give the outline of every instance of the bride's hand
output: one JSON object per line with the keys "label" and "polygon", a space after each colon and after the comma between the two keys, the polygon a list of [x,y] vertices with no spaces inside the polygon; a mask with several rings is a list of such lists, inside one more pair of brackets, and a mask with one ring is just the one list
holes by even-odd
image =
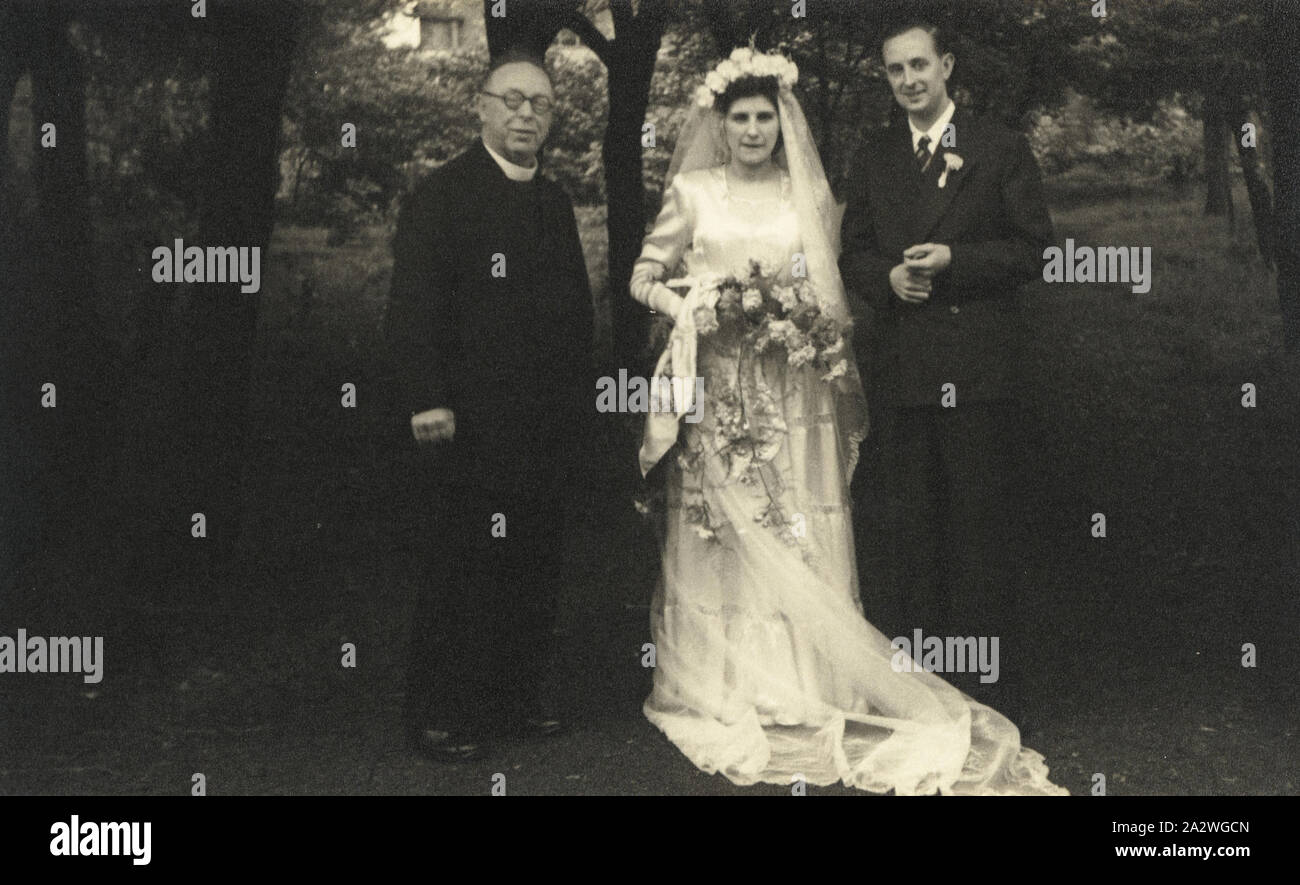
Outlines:
{"label": "bride's hand", "polygon": [[683,319],[683,313],[687,299],[678,295],[674,306],[672,316],[675,325],[681,326]]}
{"label": "bride's hand", "polygon": [[658,312],[667,315],[675,324],[679,324],[681,319],[680,314],[686,299],[664,284],[658,283],[654,295],[654,309]]}

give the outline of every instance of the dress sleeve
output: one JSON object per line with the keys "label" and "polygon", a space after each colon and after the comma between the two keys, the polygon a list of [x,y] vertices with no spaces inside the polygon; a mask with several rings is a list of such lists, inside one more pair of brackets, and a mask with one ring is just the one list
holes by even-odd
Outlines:
{"label": "dress sleeve", "polygon": [[634,266],[630,289],[634,298],[654,310],[672,317],[683,298],[658,281],[669,271],[676,268],[692,239],[695,224],[693,203],[679,174],[665,193],[663,205],[651,232],[645,237],[641,254]]}

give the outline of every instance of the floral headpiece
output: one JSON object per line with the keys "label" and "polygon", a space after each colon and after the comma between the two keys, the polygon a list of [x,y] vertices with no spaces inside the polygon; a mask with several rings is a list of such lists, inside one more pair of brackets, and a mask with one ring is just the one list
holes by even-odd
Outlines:
{"label": "floral headpiece", "polygon": [[701,107],[709,107],[735,80],[745,77],[775,77],[780,89],[791,89],[798,80],[798,68],[790,59],[778,53],[762,53],[751,47],[736,48],[727,59],[723,61],[707,74],[703,85],[696,90],[695,101]]}

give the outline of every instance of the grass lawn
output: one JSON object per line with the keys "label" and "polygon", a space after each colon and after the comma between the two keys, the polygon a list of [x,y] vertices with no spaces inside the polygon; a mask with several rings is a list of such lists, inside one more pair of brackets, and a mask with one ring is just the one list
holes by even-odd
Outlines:
{"label": "grass lawn", "polygon": [[[106,678],[95,687],[70,676],[0,682],[0,793],[187,794],[194,771],[206,774],[209,793],[485,793],[495,772],[507,774],[510,793],[739,793],[725,779],[701,775],[639,715],[649,675],[638,666],[654,561],[621,500],[593,502],[600,520],[625,533],[617,549],[573,537],[573,552],[593,565],[590,585],[565,589],[562,619],[570,628],[569,666],[582,679],[582,716],[574,733],[549,743],[508,747],[479,763],[440,768],[408,753],[400,735],[401,667],[414,589],[406,556],[419,541],[393,522],[391,504],[405,493],[394,457],[375,434],[386,418],[373,387],[389,272],[388,230],[369,229],[345,247],[328,247],[322,229],[278,229],[266,266],[254,390],[255,429],[243,483],[250,512],[244,554],[233,567],[171,585],[165,611],[135,596],[125,558],[132,538],[111,530],[73,548],[49,550],[10,579],[5,626],[37,630],[46,623],[98,626],[106,636]],[[1152,246],[1155,265],[1152,291],[1140,296],[1119,285],[1034,285],[1024,294],[1032,332],[1023,393],[1038,421],[1025,463],[1044,477],[1038,549],[1030,554],[1039,645],[1029,689],[1038,715],[1033,747],[1044,753],[1055,779],[1080,795],[1103,773],[1111,794],[1297,793],[1294,639],[1300,516],[1300,366],[1278,355],[1281,323],[1270,273],[1250,255],[1248,221],[1230,236],[1224,221],[1202,218],[1198,194],[1162,194],[1059,201],[1057,234],[1082,244]],[[597,291],[605,278],[602,209],[582,209],[580,226]],[[358,383],[358,409],[339,410],[340,385]],[[356,643],[359,667],[340,667],[343,642]],[[1090,537],[1092,513],[1106,513],[1108,537]],[[1243,642],[1258,648],[1258,668],[1241,667]],[[1258,407],[1242,408],[1242,384],[1255,385]],[[52,616],[82,611],[83,621]]]}

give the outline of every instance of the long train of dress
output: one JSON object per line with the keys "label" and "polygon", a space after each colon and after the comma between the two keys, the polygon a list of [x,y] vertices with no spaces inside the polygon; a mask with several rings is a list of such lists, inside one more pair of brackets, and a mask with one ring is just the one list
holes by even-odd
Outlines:
{"label": "long train of dress", "polygon": [[[1042,755],[1021,746],[1017,726],[928,671],[897,666],[899,656],[886,637],[868,623],[860,609],[848,493],[849,449],[857,444],[838,425],[835,390],[812,366],[789,367],[781,350],[758,355],[741,345],[727,348],[701,338],[697,360],[706,385],[698,423],[686,423],[667,467],[667,521],[662,576],[652,604],[651,627],[657,655],[653,689],[643,712],[700,770],[722,773],[737,784],[803,782],[824,785],[839,781],[872,792],[1058,795],[1068,792],[1050,782]],[[683,258],[689,273],[727,273],[757,256],[777,264],[799,250],[798,227],[789,203],[787,179],[780,197],[762,210],[730,197],[719,169],[678,175],[642,255],[670,268]],[[726,450],[723,426],[739,418],[765,428],[777,445],[747,466]]]}

